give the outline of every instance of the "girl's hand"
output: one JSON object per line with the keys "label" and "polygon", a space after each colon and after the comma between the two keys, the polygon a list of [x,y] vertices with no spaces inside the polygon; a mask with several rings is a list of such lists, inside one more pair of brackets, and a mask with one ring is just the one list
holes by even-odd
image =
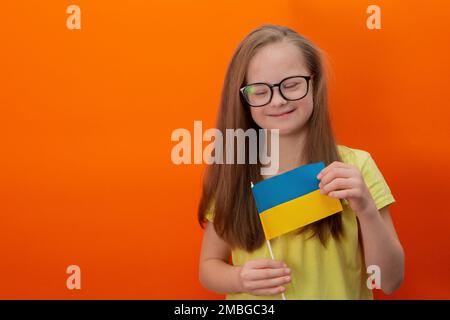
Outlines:
{"label": "girl's hand", "polygon": [[367,218],[377,212],[376,206],[370,193],[359,170],[354,166],[340,162],[335,161],[321,171],[317,177],[320,181],[319,185],[320,193],[338,199],[346,199],[353,210],[359,218]]}
{"label": "girl's hand", "polygon": [[254,295],[273,295],[280,294],[286,290],[282,285],[291,282],[290,270],[285,263],[269,259],[258,259],[246,262],[239,270],[239,283],[240,291]]}

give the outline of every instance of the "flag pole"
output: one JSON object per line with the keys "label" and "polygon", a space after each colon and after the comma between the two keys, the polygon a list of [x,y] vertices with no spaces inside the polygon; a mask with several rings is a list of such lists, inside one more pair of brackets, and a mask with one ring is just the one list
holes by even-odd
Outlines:
{"label": "flag pole", "polygon": [[[271,245],[270,240],[266,239],[266,241],[269,251],[270,255],[273,261],[274,259],[275,261],[275,257],[274,257]],[[282,297],[282,300],[287,300],[285,296],[285,293],[283,292],[281,293]],[[253,188],[253,184],[251,181],[251,188]]]}
{"label": "flag pole", "polygon": [[[266,240],[267,244],[272,260],[275,260],[272,250],[270,242],[270,240]],[[280,294],[282,295],[282,299],[285,300],[286,300],[285,293],[283,292]]]}

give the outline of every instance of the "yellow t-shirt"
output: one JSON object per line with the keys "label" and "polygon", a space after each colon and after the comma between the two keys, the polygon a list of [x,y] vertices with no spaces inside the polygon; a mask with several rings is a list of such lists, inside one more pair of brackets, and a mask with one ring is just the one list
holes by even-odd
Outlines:
{"label": "yellow t-shirt", "polygon": [[[344,234],[339,241],[330,236],[325,248],[317,237],[306,239],[311,235],[308,231],[296,236],[295,230],[271,240],[271,245],[275,259],[285,262],[291,270],[291,282],[285,285],[285,295],[287,300],[300,299],[373,299],[372,291],[367,288],[366,282],[368,277],[363,256],[363,249],[358,239],[358,226],[356,216],[345,199],[343,203],[342,222]],[[354,165],[359,169],[378,209],[395,202],[390,190],[370,154],[365,151],[338,145],[338,150],[341,156],[342,162]],[[251,253],[241,249],[232,250],[232,259],[233,265],[243,265],[246,261],[271,257],[267,246],[265,242],[261,247]],[[256,296],[245,293],[226,294],[226,299],[281,299],[281,294],[270,296]],[[213,212],[208,210],[206,217],[210,222],[213,218]]]}

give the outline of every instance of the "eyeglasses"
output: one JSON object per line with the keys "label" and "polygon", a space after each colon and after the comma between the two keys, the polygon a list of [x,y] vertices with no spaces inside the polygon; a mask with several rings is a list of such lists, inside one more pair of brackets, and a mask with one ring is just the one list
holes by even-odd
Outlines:
{"label": "eyeglasses", "polygon": [[253,83],[240,88],[240,92],[248,104],[253,107],[261,107],[270,103],[273,96],[273,88],[278,87],[281,95],[285,100],[292,101],[299,100],[305,97],[309,90],[309,85],[310,79],[314,76],[293,76],[283,79],[279,84],[257,83]]}

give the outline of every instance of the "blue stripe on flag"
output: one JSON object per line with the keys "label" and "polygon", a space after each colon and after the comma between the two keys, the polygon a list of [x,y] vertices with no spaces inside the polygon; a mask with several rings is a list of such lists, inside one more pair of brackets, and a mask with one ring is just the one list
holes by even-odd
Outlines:
{"label": "blue stripe on flag", "polygon": [[316,177],[318,174],[325,166],[323,162],[319,162],[317,163],[307,164],[273,177],[267,179],[255,184],[252,189],[257,208],[259,213],[278,205],[309,193],[319,188],[319,181]]}

